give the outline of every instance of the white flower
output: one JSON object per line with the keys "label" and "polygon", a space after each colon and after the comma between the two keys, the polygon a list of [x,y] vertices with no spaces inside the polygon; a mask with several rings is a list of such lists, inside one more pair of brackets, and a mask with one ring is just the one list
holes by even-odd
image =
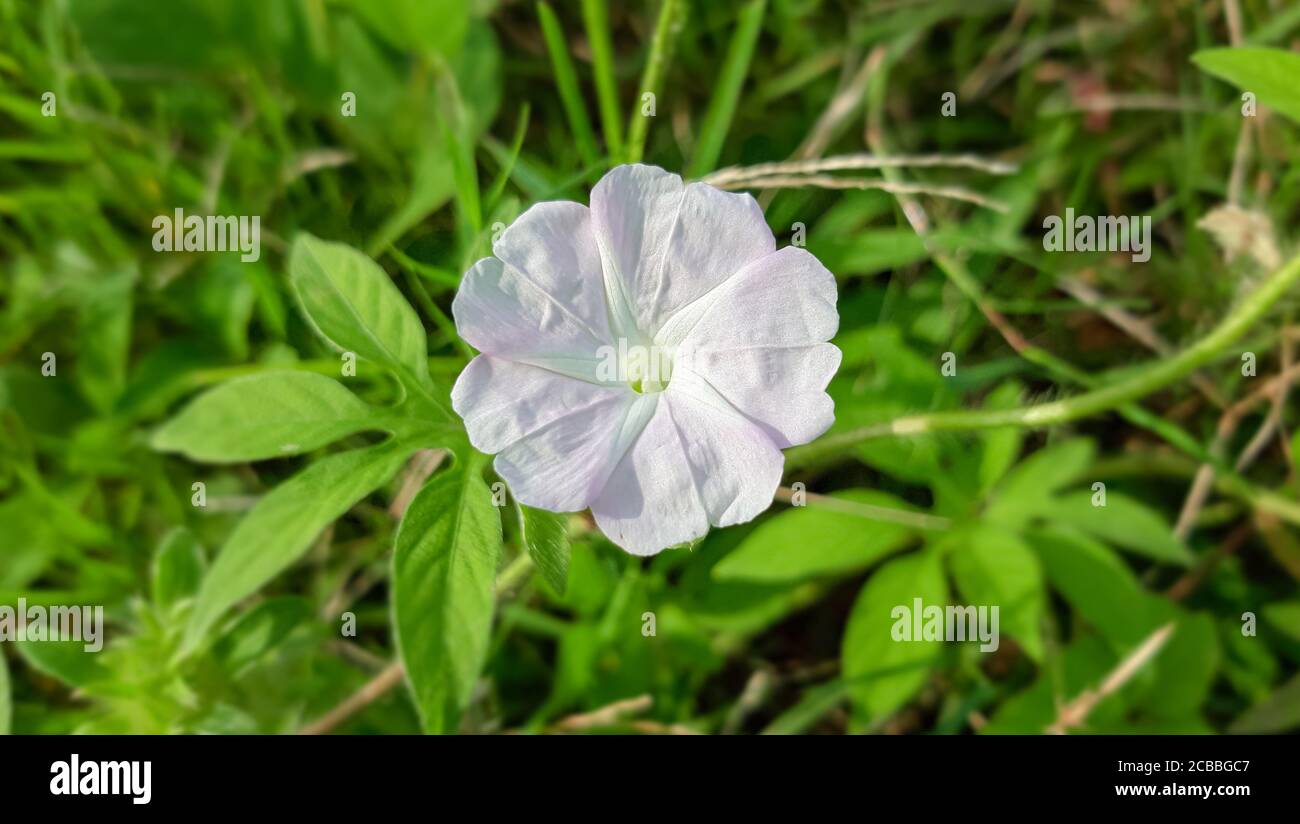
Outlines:
{"label": "white flower", "polygon": [[769,507],[783,471],[783,447],[809,442],[834,422],[833,402],[824,390],[840,364],[841,352],[828,342],[838,326],[835,279],[808,251],[791,247],[778,249],[756,201],[644,165],[624,165],[609,171],[592,190],[590,208],[574,202],[540,202],[521,215],[494,243],[494,256],[479,261],[465,274],[452,308],[459,334],[481,352],[459,376],[451,397],[476,449],[496,456],[494,467],[524,505],[560,512],[591,509],[598,527],[614,542],[633,554],[648,555],[704,535],[708,529],[749,521]]}

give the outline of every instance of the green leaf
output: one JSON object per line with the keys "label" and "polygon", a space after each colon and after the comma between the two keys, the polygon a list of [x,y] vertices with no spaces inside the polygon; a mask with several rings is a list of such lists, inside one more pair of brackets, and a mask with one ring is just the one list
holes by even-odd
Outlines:
{"label": "green leaf", "polygon": [[182,599],[190,597],[197,591],[203,576],[205,562],[202,549],[191,531],[183,527],[178,527],[167,534],[161,542],[154,557],[151,581],[151,594],[153,602],[160,608],[166,609]]}
{"label": "green leaf", "polygon": [[[980,460],[978,470],[980,492],[986,492],[996,484],[1014,464],[1023,443],[1024,431],[1016,426],[986,431],[980,438]],[[1023,389],[1017,382],[1008,382],[1001,385],[985,399],[984,407],[991,409],[1007,409],[1016,407],[1021,401]]]}
{"label": "green leaf", "polygon": [[992,526],[981,525],[961,533],[955,542],[960,544],[949,556],[950,568],[958,588],[969,605],[998,605],[1000,627],[1019,642],[1032,659],[1040,660],[1043,652],[1041,623],[1045,606],[1043,573],[1038,559],[1019,536]]}
{"label": "green leaf", "polygon": [[182,652],[193,652],[208,629],[229,607],[253,593],[297,560],[322,530],[374,490],[392,478],[414,448],[407,442],[391,440],[368,448],[331,455],[307,467],[262,498],[231,533],[201,585],[182,645]]}
{"label": "green leaf", "polygon": [[986,513],[987,519],[1012,528],[1018,528],[1042,511],[1054,492],[1069,485],[1085,472],[1092,462],[1094,449],[1090,441],[1080,438],[1065,441],[1049,446],[1033,454],[1009,472],[998,485]]}
{"label": "green leaf", "polygon": [[306,453],[356,432],[379,428],[375,411],[336,381],[322,375],[300,371],[274,371],[232,379],[199,396],[153,434],[151,444],[156,450],[182,453],[192,460],[207,463],[239,463]]}
{"label": "green leaf", "polygon": [[533,561],[557,595],[563,595],[567,586],[570,547],[567,532],[567,519],[565,515],[553,513],[519,504],[518,508],[522,538]]}
{"label": "green leaf", "polygon": [[126,372],[131,338],[132,294],[136,277],[136,270],[132,267],[98,278],[87,290],[79,306],[77,324],[77,346],[78,360],[75,378],[83,393],[101,413],[110,410],[126,386]]}
{"label": "green leaf", "polygon": [[1300,675],[1296,675],[1265,700],[1249,709],[1229,727],[1228,732],[1234,734],[1271,733],[1286,732],[1300,727]]}
{"label": "green leaf", "polygon": [[1121,645],[1137,644],[1151,628],[1148,621],[1135,613],[1134,608],[1144,598],[1141,586],[1128,568],[1112,550],[1089,537],[1060,527],[1033,528],[1024,534],[1030,545],[1038,554],[1048,581],[1085,620],[1094,626],[1107,638]]}
{"label": "green leaf", "polygon": [[362,253],[344,244],[327,242],[304,233],[297,236],[291,249],[289,266],[290,280],[306,315],[318,333],[339,349],[355,353],[366,359],[387,365],[419,380],[427,380],[428,369],[425,332],[414,310],[380,267]]}
{"label": "green leaf", "polygon": [[1300,123],[1300,89],[1296,81],[1300,76],[1300,54],[1280,49],[1251,47],[1247,48],[1218,48],[1201,50],[1192,55],[1192,61],[1206,72],[1234,84],[1244,92],[1254,93],[1258,101]]}
{"label": "green leaf", "polygon": [[[912,537],[913,530],[895,523],[868,520],[861,516],[814,506],[800,506],[781,512],[759,524],[739,546],[714,567],[713,576],[718,579],[771,583],[792,583],[819,576],[844,574],[862,569],[905,546]],[[908,504],[886,493],[867,490],[847,490],[831,496],[839,500],[909,512],[914,511]]]}
{"label": "green leaf", "polygon": [[921,640],[894,640],[895,623],[901,625],[907,620],[895,614],[896,607],[904,607],[911,613],[917,598],[921,599],[923,607],[947,605],[948,593],[938,553],[925,550],[892,561],[875,572],[862,589],[850,613],[842,644],[842,671],[854,703],[874,719],[889,715],[903,705],[927,680],[930,668],[941,653],[943,644]]}
{"label": "green leaf", "polygon": [[1175,630],[1152,663],[1154,672],[1144,685],[1144,697],[1142,703],[1150,714],[1167,719],[1176,719],[1195,715],[1206,699],[1218,670],[1220,651],[1212,617],[1207,614],[1188,614],[1162,599],[1149,599],[1149,613],[1156,623],[1166,623],[1170,620],[1178,620]]}
{"label": "green leaf", "polygon": [[399,50],[434,55],[452,56],[460,49],[469,26],[471,5],[460,0],[387,0],[381,3],[370,0],[350,0],[347,7],[391,46]]}
{"label": "green leaf", "polygon": [[584,166],[597,165],[600,156],[596,146],[594,134],[570,53],[569,47],[559,22],[550,6],[544,2],[537,2],[537,11],[541,32],[550,56],[555,86],[569,124],[575,149]]}
{"label": "green leaf", "polygon": [[468,703],[487,654],[494,604],[494,580],[501,547],[501,525],[497,509],[491,503],[491,493],[473,467],[439,474],[411,501],[397,535],[393,563],[393,610],[397,644],[426,733],[455,732],[461,711]]}
{"label": "green leaf", "polygon": [[1261,612],[1266,621],[1274,628],[1288,636],[1292,641],[1300,643],[1300,601],[1293,600],[1267,604],[1262,607]]}
{"label": "green leaf", "polygon": [[309,601],[299,597],[286,596],[268,599],[241,616],[220,639],[214,648],[214,655],[223,665],[224,671],[235,676],[251,665],[286,638],[293,629],[311,618],[312,610]]}
{"label": "green leaf", "polygon": [[85,641],[32,641],[24,640],[15,643],[15,647],[31,667],[71,687],[85,688],[111,680],[112,673],[102,662],[98,653],[87,651]]}
{"label": "green leaf", "polygon": [[1043,514],[1052,521],[1070,525],[1079,530],[1133,553],[1158,561],[1188,566],[1194,560],[1185,545],[1177,537],[1161,515],[1133,498],[1114,492],[1107,493],[1105,506],[1092,506],[1092,492],[1082,490],[1057,497]]}

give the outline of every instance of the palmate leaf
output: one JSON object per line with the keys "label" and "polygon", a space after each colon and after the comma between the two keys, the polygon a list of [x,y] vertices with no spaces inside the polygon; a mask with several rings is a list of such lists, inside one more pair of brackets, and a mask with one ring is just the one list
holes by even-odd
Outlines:
{"label": "palmate leaf", "polygon": [[182,645],[183,653],[196,649],[209,629],[229,607],[253,593],[299,558],[322,530],[368,494],[388,481],[420,444],[407,440],[392,439],[370,447],[331,455],[312,464],[263,497],[233,530],[200,586]]}
{"label": "palmate leaf", "polygon": [[[793,583],[820,576],[844,574],[860,570],[905,546],[915,531],[893,523],[865,520],[862,516],[820,508],[797,507],[780,513],[760,523],[739,546],[713,568],[713,577],[722,580],[739,580],[767,583]],[[898,510],[912,510],[905,502],[885,492],[853,489],[835,493],[833,497],[847,501]]]}
{"label": "palmate leaf", "polygon": [[151,444],[156,450],[181,453],[192,460],[219,464],[262,460],[306,453],[356,432],[380,428],[377,412],[336,381],[321,375],[298,371],[274,371],[232,379],[200,395],[153,434]]}
{"label": "palmate leaf", "polygon": [[1038,451],[1007,472],[993,491],[991,501],[986,511],[987,519],[1012,529],[1017,529],[1048,508],[1053,493],[1071,484],[1086,471],[1093,459],[1094,449],[1091,441],[1078,438],[1056,443]]}
{"label": "palmate leaf", "polygon": [[500,516],[491,501],[491,493],[471,462],[470,466],[437,475],[413,499],[398,530],[393,561],[393,594],[394,626],[400,654],[426,733],[454,732],[487,656],[495,596],[494,582],[502,538]]}
{"label": "palmate leaf", "polygon": [[1066,524],[1132,553],[1158,561],[1186,566],[1192,562],[1192,556],[1182,541],[1177,538],[1163,517],[1156,511],[1137,500],[1115,492],[1108,493],[1105,506],[1092,506],[1092,493],[1086,490],[1079,490],[1059,496],[1043,511],[1043,516],[1053,522]]}
{"label": "palmate leaf", "polygon": [[1018,641],[1031,658],[1039,661],[1043,654],[1041,623],[1046,601],[1042,569],[1038,559],[1021,538],[1015,534],[989,525],[977,525],[957,536],[949,560],[950,570],[966,604],[999,606],[1000,629]]}
{"label": "palmate leaf", "polygon": [[924,607],[937,606],[941,608],[948,603],[948,591],[938,552],[927,549],[889,562],[872,574],[855,601],[846,626],[841,652],[843,676],[855,704],[874,720],[884,717],[898,709],[925,683],[932,665],[943,649],[943,644],[920,641],[895,641],[892,634],[895,618],[891,613],[898,605],[913,611],[914,599],[921,598]]}

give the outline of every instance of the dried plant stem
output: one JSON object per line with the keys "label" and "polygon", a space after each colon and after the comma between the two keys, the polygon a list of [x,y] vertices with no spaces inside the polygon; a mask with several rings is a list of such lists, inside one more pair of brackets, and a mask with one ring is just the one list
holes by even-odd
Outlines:
{"label": "dried plant stem", "polygon": [[[790,161],[807,161],[821,156],[844,124],[861,106],[870,79],[884,61],[888,51],[886,46],[878,45],[869,53],[851,79],[838,91],[810,130],[808,135],[791,156]],[[775,191],[763,191],[758,194],[758,201],[765,209],[775,195]]]}
{"label": "dried plant stem", "polygon": [[[324,734],[330,732],[394,688],[402,682],[404,673],[403,665],[400,660],[392,663],[358,690],[319,719],[303,727],[300,734]],[[517,586],[535,567],[527,552],[523,552],[498,574],[494,591],[500,596]]]}
{"label": "dried plant stem", "polygon": [[[1250,443],[1239,457],[1234,467],[1235,472],[1244,471],[1255,459],[1280,422],[1286,398],[1294,381],[1300,378],[1300,367],[1291,363],[1291,343],[1284,340],[1283,347],[1284,369],[1250,395],[1228,408],[1220,418],[1210,453],[1217,458],[1221,457],[1227,443],[1235,434],[1245,416],[1258,404],[1270,398],[1273,402],[1268,414]],[[1186,497],[1174,530],[1179,539],[1185,539],[1190,535],[1200,511],[1203,507],[1214,485],[1216,474],[1216,466],[1207,462],[1200,466]]]}
{"label": "dried plant stem", "polygon": [[1175,628],[1174,622],[1161,627],[1152,633],[1108,674],[1096,691],[1086,690],[1075,699],[1059,709],[1057,719],[1044,730],[1050,734],[1065,734],[1069,729],[1081,726],[1098,703],[1119,690],[1160,651]]}
{"label": "dried plant stem", "polygon": [[628,718],[648,711],[653,705],[653,696],[646,694],[631,698],[623,699],[589,712],[571,715],[559,720],[549,728],[551,732],[575,732],[612,726]]}
{"label": "dried plant stem", "polygon": [[1003,213],[1009,210],[1003,202],[993,200],[970,190],[953,186],[934,186],[922,184],[898,183],[882,180],[845,178],[826,175],[790,175],[786,176],[773,176],[715,184],[724,189],[760,188],[768,191],[777,189],[813,187],[831,189],[881,190],[896,195],[927,195],[966,202]]}
{"label": "dried plant stem", "polygon": [[871,439],[890,436],[906,436],[937,432],[975,431],[1001,427],[1040,428],[1064,423],[1114,409],[1166,387],[1220,357],[1239,339],[1265,316],[1283,296],[1300,281],[1300,255],[1278,269],[1227,313],[1223,320],[1205,336],[1175,355],[1152,363],[1114,384],[1062,400],[1009,409],[991,409],[947,411],[906,416],[892,421],[835,433],[810,444],[790,449],[786,453],[787,466],[800,466]]}
{"label": "dried plant stem", "polygon": [[887,168],[965,168],[996,175],[1014,174],[1018,169],[1017,165],[970,154],[878,155],[870,153],[856,153],[816,159],[763,163],[746,166],[733,166],[716,171],[702,178],[703,182],[720,187],[733,182],[778,175],[798,175],[840,171],[876,170]]}
{"label": "dried plant stem", "polygon": [[405,671],[399,660],[390,664],[355,693],[336,706],[318,720],[303,727],[299,734],[310,735],[327,734],[401,683]]}

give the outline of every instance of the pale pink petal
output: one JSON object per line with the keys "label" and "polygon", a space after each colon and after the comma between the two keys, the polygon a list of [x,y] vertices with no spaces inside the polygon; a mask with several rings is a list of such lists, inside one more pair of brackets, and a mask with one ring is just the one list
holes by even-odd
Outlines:
{"label": "pale pink petal", "polygon": [[708,515],[696,490],[691,467],[686,458],[671,414],[661,395],[651,396],[657,403],[654,415],[611,474],[604,488],[590,505],[597,525],[610,540],[630,553],[641,555],[652,555],[667,547],[695,539],[705,534],[709,526]]}
{"label": "pale pink petal", "polygon": [[705,384],[685,374],[675,378],[660,399],[654,416],[617,467],[591,507],[598,526],[611,540],[629,552],[640,555],[653,554],[666,547],[700,538],[710,526],[726,526],[750,520],[769,507],[781,476],[784,457],[760,428],[742,416]]}
{"label": "pale pink petal", "polygon": [[684,186],[680,177],[653,166],[629,165],[613,169],[592,189],[592,223],[604,263],[606,288],[610,294],[615,336],[652,338],[665,320],[722,283],[746,264],[772,252],[776,244],[756,201],[748,194],[727,193],[699,182]]}
{"label": "pale pink petal", "polygon": [[692,473],[695,485],[713,526],[723,527],[751,520],[771,505],[783,471],[784,456],[764,430],[737,410],[708,383],[689,371],[675,374],[665,394]]}
{"label": "pale pink petal", "polygon": [[616,398],[630,399],[633,394],[629,388],[600,386],[562,375],[548,370],[487,355],[478,355],[460,374],[451,393],[452,406],[465,422],[470,442],[480,452],[494,454],[554,421]]}
{"label": "pale pink petal", "polygon": [[595,374],[598,347],[608,344],[582,318],[520,272],[495,258],[486,258],[477,262],[464,276],[451,308],[461,337],[481,352],[507,359],[530,362],[580,377]]}
{"label": "pale pink petal", "polygon": [[504,449],[495,457],[494,468],[509,485],[514,496],[526,505],[558,512],[578,511],[588,507],[605,486],[620,459],[644,428],[654,410],[654,396],[639,396],[629,390],[554,420]]}
{"label": "pale pink petal", "polygon": [[516,219],[493,244],[494,255],[549,295],[560,306],[582,321],[595,337],[604,342],[611,340],[600,256],[593,231],[590,210],[584,205],[563,200],[535,204]]}
{"label": "pale pink petal", "polygon": [[829,341],[838,329],[837,296],[834,276],[810,253],[798,247],[785,247],[747,265],[717,289],[677,313],[661,330],[656,339],[657,343],[678,348],[684,352],[758,347],[799,346]]}
{"label": "pale pink petal", "polygon": [[834,421],[834,402],[824,390],[840,366],[842,352],[833,344],[821,343],[802,346],[780,347],[758,347],[699,351],[692,354],[688,365],[679,363],[674,381],[690,370],[705,379],[738,410],[761,425],[779,448],[811,442],[826,431]]}

